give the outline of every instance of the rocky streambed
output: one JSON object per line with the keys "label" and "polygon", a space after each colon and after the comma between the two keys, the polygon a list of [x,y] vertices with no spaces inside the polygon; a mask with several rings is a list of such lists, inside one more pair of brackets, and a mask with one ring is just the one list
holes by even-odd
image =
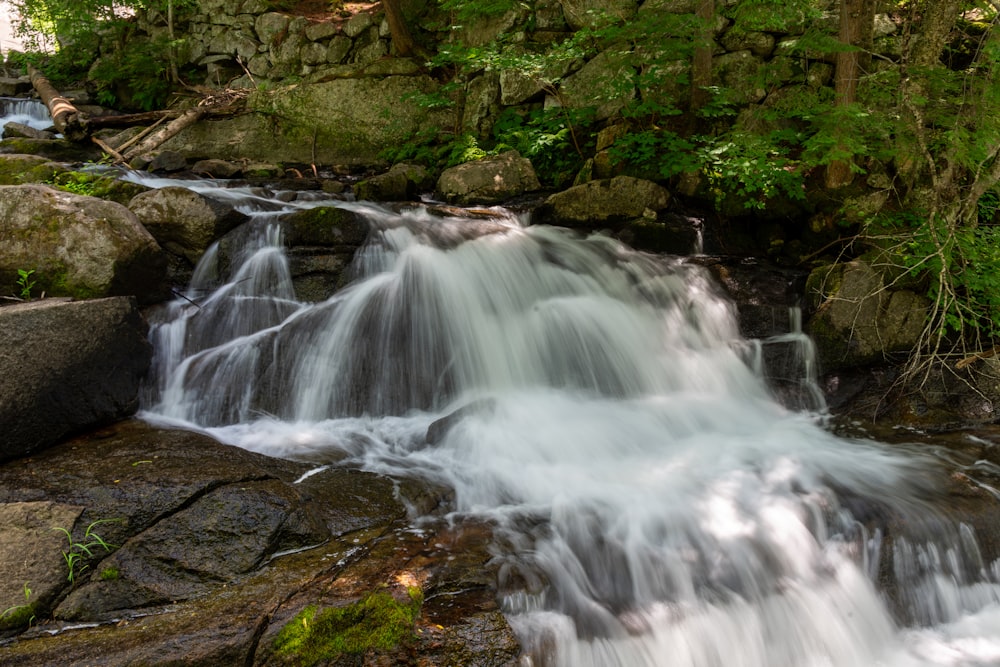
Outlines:
{"label": "rocky streambed", "polygon": [[[125,420],[0,467],[0,525],[5,538],[0,545],[0,599],[11,606],[4,615],[0,657],[4,665],[194,665],[367,664],[501,665],[514,663],[521,649],[497,606],[490,526],[429,519],[412,524],[407,509],[427,517],[448,503],[447,490],[338,467],[318,469],[229,447],[197,433],[157,428],[136,420]],[[314,616],[328,621],[309,626]]]}

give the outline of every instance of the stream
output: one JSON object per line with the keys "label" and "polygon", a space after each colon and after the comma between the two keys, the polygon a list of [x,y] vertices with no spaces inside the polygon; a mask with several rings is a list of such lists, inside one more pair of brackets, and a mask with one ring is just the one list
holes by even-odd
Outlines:
{"label": "stream", "polygon": [[[217,248],[206,253],[186,293],[152,318],[155,370],[141,415],[147,421],[205,432],[224,442],[276,457],[424,479],[454,488],[453,517],[473,515],[493,523],[502,607],[525,648],[524,665],[594,666],[835,666],[1000,665],[1000,561],[984,562],[973,530],[938,511],[931,474],[941,462],[919,447],[839,437],[826,428],[823,405],[791,410],[777,401],[753,359],[760,343],[740,339],[733,306],[697,263],[636,252],[611,239],[533,225],[501,208],[490,219],[436,216],[421,206],[399,212],[377,204],[299,197],[199,180],[182,184],[232,201],[253,217],[227,276],[219,274]],[[291,208],[340,205],[366,218],[373,231],[352,265],[353,282],[324,302],[297,302],[276,217]],[[133,175],[154,187],[178,182]]]}

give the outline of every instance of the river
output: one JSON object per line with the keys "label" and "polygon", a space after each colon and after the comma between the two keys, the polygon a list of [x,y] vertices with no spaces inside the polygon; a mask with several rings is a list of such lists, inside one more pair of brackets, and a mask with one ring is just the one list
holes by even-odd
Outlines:
{"label": "river", "polygon": [[[323,466],[347,466],[445,483],[455,490],[452,516],[475,515],[494,523],[502,607],[526,650],[524,665],[592,666],[809,667],[1000,665],[1000,561],[983,562],[973,530],[939,512],[932,474],[941,463],[919,447],[834,436],[822,408],[796,410],[780,405],[749,358],[753,345],[739,337],[734,308],[697,262],[641,254],[602,236],[581,237],[551,227],[533,227],[501,208],[492,220],[435,216],[419,206],[401,213],[376,204],[292,199],[204,181],[186,185],[234,200],[255,219],[230,273],[219,275],[216,247],[207,253],[184,297],[164,308],[151,324],[156,357],[142,417],[152,422],[203,431],[231,445]],[[347,207],[370,222],[372,233],[353,265],[354,282],[324,302],[306,303],[296,300],[274,209],[318,205]],[[135,177],[155,187],[172,181]]]}

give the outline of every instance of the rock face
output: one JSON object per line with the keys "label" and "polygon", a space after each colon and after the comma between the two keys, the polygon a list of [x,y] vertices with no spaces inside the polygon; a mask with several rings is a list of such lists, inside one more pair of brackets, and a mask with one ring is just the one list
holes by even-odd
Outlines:
{"label": "rock face", "polygon": [[184,258],[194,266],[211,243],[247,220],[247,216],[224,203],[182,187],[170,186],[146,192],[134,197],[129,204],[129,208],[164,249]]}
{"label": "rock face", "polygon": [[164,144],[162,148],[180,152],[190,159],[197,158],[268,160],[279,159],[284,162],[365,166],[380,163],[379,155],[386,147],[399,144],[419,131],[452,126],[452,112],[425,110],[413,98],[432,91],[436,85],[428,76],[388,76],[338,79],[283,90],[280,95],[258,94],[251,98],[251,107],[260,113],[243,115],[229,119],[197,123]]}
{"label": "rock face", "polygon": [[525,193],[537,190],[541,187],[530,161],[522,157],[515,151],[509,151],[498,156],[461,164],[445,170],[441,175],[436,186],[437,195],[450,203],[463,204],[496,204]]}
{"label": "rock face", "polygon": [[136,410],[139,384],[151,360],[151,348],[146,338],[146,326],[132,298],[118,297],[76,302],[50,299],[0,308],[0,336],[5,342],[0,348],[0,375],[7,380],[0,385],[0,422],[5,426],[0,433],[0,461],[26,455],[52,445],[68,434],[123,418]]}
{"label": "rock face", "polygon": [[609,179],[591,181],[552,195],[533,214],[533,223],[544,223],[579,228],[598,228],[608,225],[618,230],[631,220],[644,217],[655,220],[658,211],[666,208],[670,201],[670,192],[663,187],[651,181],[625,176],[620,176]]}
{"label": "rock face", "polygon": [[807,325],[807,331],[815,340],[821,369],[825,372],[853,366],[883,362],[887,353],[909,351],[917,342],[926,322],[927,299],[909,290],[887,290],[882,275],[865,261],[857,260],[852,262],[819,268],[810,273],[805,292],[817,310]]}
{"label": "rock face", "polygon": [[[404,502],[424,515],[446,500],[441,491],[335,466],[302,477],[315,466],[274,459],[221,444],[194,432],[158,429],[132,419],[52,448],[35,457],[0,465],[0,524],[7,538],[0,548],[0,606],[31,608],[7,619],[7,627],[22,629],[15,642],[2,647],[4,666],[52,664],[153,665],[291,665],[314,664],[279,639],[311,612],[364,604],[374,598],[405,600],[414,615],[396,645],[371,645],[360,652],[328,657],[328,664],[515,665],[521,649],[496,604],[495,575],[487,548],[491,538],[488,527],[472,523],[429,522],[416,532],[408,524]],[[50,635],[67,626],[113,618],[117,621]],[[72,582],[67,579],[66,552],[79,553]],[[91,543],[89,556],[70,545]]]}
{"label": "rock face", "polygon": [[87,298],[122,295],[133,295],[143,304],[159,301],[166,297],[166,257],[154,238],[142,227],[135,215],[122,205],[93,197],[76,195],[40,185],[0,186],[0,235],[5,241],[0,247],[0,285],[12,290],[18,278],[18,270],[34,270],[35,294]]}

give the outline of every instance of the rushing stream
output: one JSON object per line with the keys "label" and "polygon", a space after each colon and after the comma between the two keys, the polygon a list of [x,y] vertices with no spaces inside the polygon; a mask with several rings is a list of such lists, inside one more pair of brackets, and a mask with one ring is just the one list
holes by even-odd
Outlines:
{"label": "rushing stream", "polygon": [[233,199],[255,217],[228,275],[217,276],[217,248],[207,252],[186,294],[163,310],[151,329],[157,357],[143,415],[147,420],[206,431],[222,441],[274,456],[424,478],[455,488],[454,513],[480,516],[495,522],[502,605],[528,654],[524,664],[567,666],[736,666],[1000,665],[1000,562],[983,562],[973,530],[938,515],[927,470],[938,464],[915,449],[836,437],[823,427],[819,411],[793,411],[776,402],[752,360],[753,344],[740,340],[732,306],[697,264],[637,253],[601,236],[581,238],[555,228],[526,226],[513,214],[484,219],[436,217],[420,207],[401,213],[364,203],[293,201],[280,207],[334,205],[351,208],[371,222],[372,236],[354,260],[352,284],[321,304],[296,301],[278,227],[270,223],[279,207],[268,193],[193,185]]}

